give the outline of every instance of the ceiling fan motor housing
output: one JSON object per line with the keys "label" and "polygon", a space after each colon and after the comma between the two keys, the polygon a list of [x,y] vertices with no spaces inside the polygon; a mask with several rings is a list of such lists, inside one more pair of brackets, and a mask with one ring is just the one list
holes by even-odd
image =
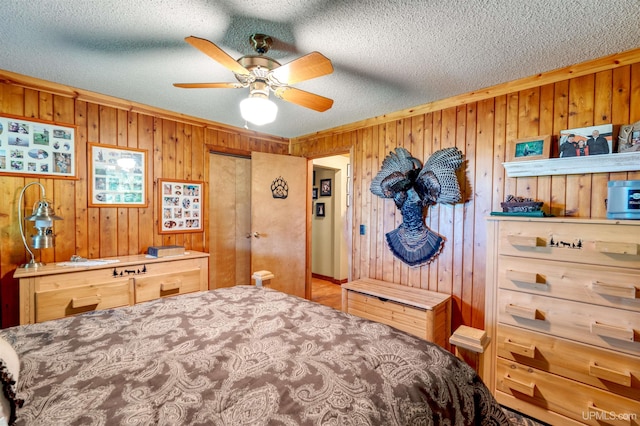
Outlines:
{"label": "ceiling fan motor housing", "polygon": [[279,67],[280,67],[280,63],[269,57],[258,55],[247,55],[238,59],[238,63],[248,70],[250,75],[234,73],[237,80],[244,84],[250,84],[256,80],[263,80],[265,83],[268,79],[268,75],[270,71]]}

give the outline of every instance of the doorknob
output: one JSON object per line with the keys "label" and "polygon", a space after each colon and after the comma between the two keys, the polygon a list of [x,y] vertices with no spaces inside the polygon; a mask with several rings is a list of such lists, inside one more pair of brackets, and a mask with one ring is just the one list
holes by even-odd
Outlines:
{"label": "doorknob", "polygon": [[255,238],[260,238],[260,234],[258,232],[254,232],[253,235]]}

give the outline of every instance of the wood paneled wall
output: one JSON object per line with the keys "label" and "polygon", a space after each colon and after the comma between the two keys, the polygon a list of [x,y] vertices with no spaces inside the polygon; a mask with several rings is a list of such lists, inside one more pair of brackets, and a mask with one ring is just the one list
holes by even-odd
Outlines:
{"label": "wood paneled wall", "polygon": [[[493,211],[501,211],[500,204],[508,194],[531,197],[544,202],[547,211],[557,216],[565,216],[602,218],[606,216],[605,200],[608,180],[640,179],[640,172],[606,173],[518,178],[507,178],[503,165],[506,144],[518,138],[548,134],[553,135],[553,156],[557,156],[557,137],[561,130],[610,123],[619,126],[640,120],[640,49],[494,87],[392,114],[293,139],[291,143],[291,154],[316,157],[352,150],[354,197],[351,261],[353,278],[370,277],[451,294],[454,299],[452,330],[462,324],[484,329],[485,248],[486,238],[485,218]],[[370,183],[388,152],[400,145],[422,161],[439,148],[457,146],[465,155],[466,160],[461,178],[465,201],[453,206],[435,206],[428,209],[426,225],[446,238],[445,249],[430,265],[411,269],[394,257],[386,245],[385,234],[398,226],[402,219],[392,200],[383,200],[369,192]],[[359,235],[360,224],[366,225],[366,235]]]}
{"label": "wood paneled wall", "polygon": [[[68,261],[73,254],[89,258],[94,258],[145,253],[148,246],[174,244],[183,245],[188,249],[208,252],[208,236],[207,232],[163,235],[158,233],[158,213],[156,179],[169,178],[204,181],[208,193],[209,169],[209,152],[213,150],[237,153],[256,151],[283,154],[288,153],[288,140],[253,133],[125,101],[6,72],[0,71],[0,113],[77,125],[76,142],[78,163],[76,180],[30,177],[0,176],[0,262],[2,327],[18,324],[18,298],[17,283],[12,277],[16,268],[28,259],[20,236],[17,213],[17,203],[21,189],[29,182],[38,181],[45,186],[47,197],[53,201],[56,211],[64,220],[56,222],[54,228],[57,236],[55,249],[35,250],[36,256],[47,262]],[[94,208],[88,206],[87,142],[145,149],[148,154],[148,208]],[[36,186],[25,192],[25,205],[29,210],[41,193]],[[209,214],[205,209],[204,230],[208,229]]]}

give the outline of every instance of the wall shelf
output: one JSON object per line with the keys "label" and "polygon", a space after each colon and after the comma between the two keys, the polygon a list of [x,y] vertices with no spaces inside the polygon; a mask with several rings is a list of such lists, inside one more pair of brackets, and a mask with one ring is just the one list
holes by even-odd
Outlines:
{"label": "wall shelf", "polygon": [[519,161],[515,162],[506,162],[502,163],[505,168],[508,177],[516,177],[539,176],[595,173],[608,172],[636,171],[640,170],[640,152],[630,152],[626,153],[619,153],[581,157],[555,158],[544,160]]}

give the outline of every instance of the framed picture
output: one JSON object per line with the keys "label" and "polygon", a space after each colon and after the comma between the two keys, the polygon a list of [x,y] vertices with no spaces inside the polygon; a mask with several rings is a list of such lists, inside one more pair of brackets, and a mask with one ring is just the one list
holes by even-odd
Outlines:
{"label": "framed picture", "polygon": [[75,140],[76,126],[62,125],[52,122],[39,120],[31,118],[27,119],[18,116],[2,115],[0,119],[0,175],[33,175],[72,179],[76,179],[76,166],[77,162]]}
{"label": "framed picture", "polygon": [[144,207],[148,206],[147,193],[147,151],[142,149],[129,148],[93,143],[88,143],[89,181],[89,198],[88,205],[95,207]]}
{"label": "framed picture", "polygon": [[318,188],[313,188],[312,191],[312,199],[318,199]]}
{"label": "framed picture", "polygon": [[569,157],[599,155],[613,153],[613,140],[612,138],[613,128],[612,124],[603,125],[563,130],[560,134],[559,141],[559,157]]}
{"label": "framed picture", "polygon": [[317,203],[316,204],[316,216],[319,217],[325,217],[325,203],[321,203],[319,202]]}
{"label": "framed picture", "polygon": [[517,161],[548,159],[550,155],[551,137],[550,135],[544,135],[519,139],[510,142],[507,146],[507,150],[506,161],[510,162]]}
{"label": "framed picture", "polygon": [[331,196],[331,188],[332,182],[331,184],[331,179],[321,179],[320,182],[320,196]]}
{"label": "framed picture", "polygon": [[632,124],[621,126],[618,137],[618,153],[632,152],[636,152],[640,151],[640,121]]}
{"label": "framed picture", "polygon": [[158,179],[158,194],[159,200],[158,204],[160,209],[159,218],[159,233],[163,234],[172,233],[199,232],[203,232],[203,213],[204,199],[203,182],[182,180],[166,179]]}

